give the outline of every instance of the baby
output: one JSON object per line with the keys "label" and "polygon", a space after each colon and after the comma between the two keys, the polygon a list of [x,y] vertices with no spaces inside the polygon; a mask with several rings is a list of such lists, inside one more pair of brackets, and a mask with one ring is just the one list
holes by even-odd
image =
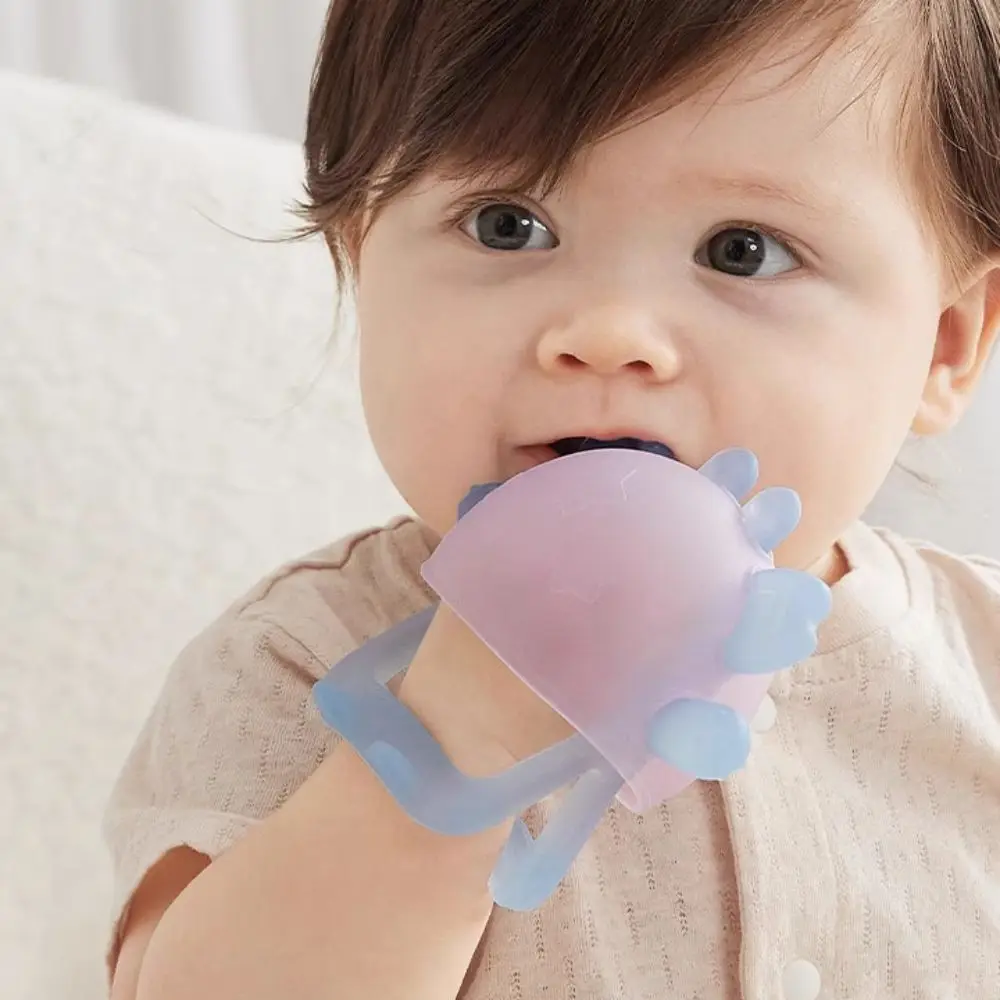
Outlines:
{"label": "baby", "polygon": [[[116,870],[116,921],[109,957],[114,1000],[563,1000],[888,1000],[992,1000],[1000,989],[1000,564],[952,555],[859,523],[909,434],[938,435],[959,421],[988,362],[1000,323],[1000,12],[997,0],[335,0],[313,80],[306,146],[309,226],[326,237],[338,274],[357,302],[365,417],[381,461],[415,514],[284,566],[243,598],[182,653],[119,778],[104,823]],[[829,583],[834,603],[813,657],[776,676],[745,768],[723,782],[700,782],[642,816],[613,806],[554,895],[533,912],[494,909],[487,882],[511,827],[446,837],[413,823],[359,757],[320,721],[310,689],[345,654],[433,601],[419,573],[471,485],[504,481],[581,443],[650,441],[691,467],[734,445],[760,457],[760,486],[789,485],[803,498],[804,517],[775,559]],[[525,688],[452,613],[440,610],[395,695],[419,717],[457,766],[475,777],[496,774],[568,736],[568,724]],[[527,818],[536,831],[557,806],[545,800]]]}

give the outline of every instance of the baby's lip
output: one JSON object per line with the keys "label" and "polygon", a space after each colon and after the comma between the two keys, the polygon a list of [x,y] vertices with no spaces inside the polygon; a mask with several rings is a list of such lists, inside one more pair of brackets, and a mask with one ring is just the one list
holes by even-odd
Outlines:
{"label": "baby's lip", "polygon": [[631,450],[640,450],[660,455],[685,464],[684,459],[677,455],[672,447],[645,434],[623,429],[617,433],[597,433],[588,435],[580,434],[555,439],[547,443],[520,446],[516,448],[509,464],[505,467],[503,477],[505,479],[557,458],[586,451],[618,447]]}
{"label": "baby's lip", "polygon": [[559,457],[587,451],[609,449],[613,448],[646,452],[677,461],[677,455],[670,446],[662,442],[634,436],[575,436],[558,439],[547,446]]}

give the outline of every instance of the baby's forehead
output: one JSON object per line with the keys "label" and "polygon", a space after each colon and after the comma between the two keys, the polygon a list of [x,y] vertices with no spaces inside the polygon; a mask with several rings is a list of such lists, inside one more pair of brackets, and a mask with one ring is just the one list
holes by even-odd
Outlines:
{"label": "baby's forehead", "polygon": [[871,61],[856,51],[850,59],[835,49],[800,66],[781,50],[764,52],[739,73],[679,97],[670,93],[642,110],[625,127],[617,129],[580,155],[566,180],[566,190],[642,195],[672,200],[680,192],[726,199],[745,197],[781,201],[814,219],[841,213],[886,189],[895,192],[908,186],[899,149],[901,96],[890,74],[871,74]]}
{"label": "baby's forehead", "polygon": [[782,159],[790,153],[827,155],[848,143],[872,152],[895,148],[901,121],[904,90],[908,81],[901,60],[885,56],[874,39],[862,45],[841,39],[820,50],[798,37],[751,51],[691,93],[677,88],[650,103],[636,119],[662,118],[689,144],[714,143],[729,147],[734,159],[742,155]]}

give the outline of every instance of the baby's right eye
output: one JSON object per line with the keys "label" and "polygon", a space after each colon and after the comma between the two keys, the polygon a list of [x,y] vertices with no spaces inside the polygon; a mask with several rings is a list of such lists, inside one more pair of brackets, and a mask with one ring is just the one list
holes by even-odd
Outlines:
{"label": "baby's right eye", "polygon": [[465,217],[460,227],[465,234],[489,249],[503,251],[536,250],[549,250],[559,246],[559,241],[544,222],[528,209],[513,203],[494,202],[478,206]]}

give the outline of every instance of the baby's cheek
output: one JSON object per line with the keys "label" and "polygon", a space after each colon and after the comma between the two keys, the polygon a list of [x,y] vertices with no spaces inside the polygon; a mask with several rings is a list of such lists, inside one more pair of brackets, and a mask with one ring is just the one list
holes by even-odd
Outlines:
{"label": "baby's cheek", "polygon": [[487,469],[480,454],[454,428],[436,427],[424,424],[418,427],[411,424],[406,436],[407,444],[403,447],[403,434],[399,435],[383,460],[390,475],[400,493],[419,518],[441,535],[450,529],[457,520],[459,504],[473,486],[492,481],[495,477],[492,468]]}
{"label": "baby's cheek", "polygon": [[825,558],[848,527],[861,517],[882,484],[895,456],[895,446],[875,435],[868,437],[859,429],[849,436],[840,434],[826,435],[815,433],[810,440],[802,439],[796,454],[785,456],[790,460],[784,482],[796,489],[802,502],[803,512],[799,527],[776,554],[777,564],[806,570]]}

